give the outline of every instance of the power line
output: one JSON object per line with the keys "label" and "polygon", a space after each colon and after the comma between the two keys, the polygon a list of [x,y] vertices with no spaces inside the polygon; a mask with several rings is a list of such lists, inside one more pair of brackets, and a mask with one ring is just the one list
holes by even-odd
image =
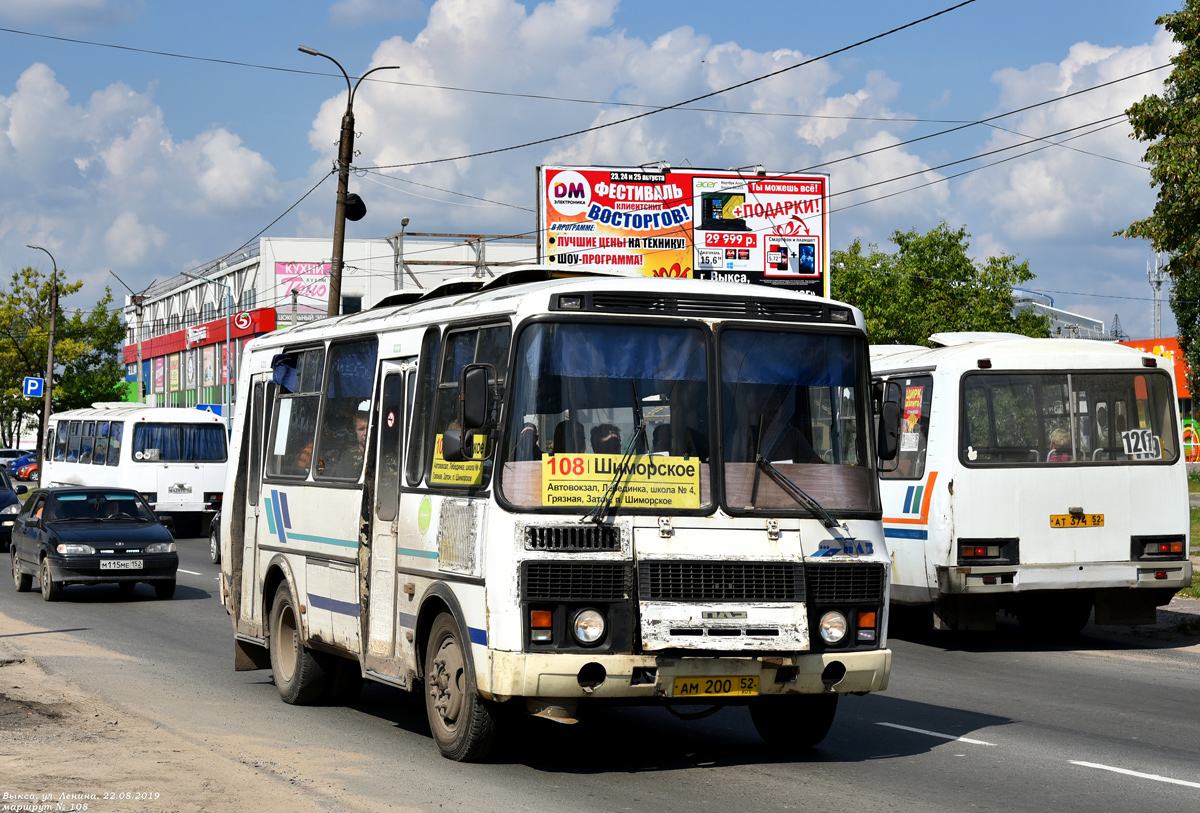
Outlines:
{"label": "power line", "polygon": [[567,133],[535,140],[521,144],[451,157],[389,165],[374,166],[367,169],[395,169],[449,162],[490,155],[521,149],[565,139],[631,122],[730,92],[840,54],[931,20],[975,2],[977,0],[965,0],[957,4],[905,24],[781,69],[669,105],[656,108],[631,116]]}

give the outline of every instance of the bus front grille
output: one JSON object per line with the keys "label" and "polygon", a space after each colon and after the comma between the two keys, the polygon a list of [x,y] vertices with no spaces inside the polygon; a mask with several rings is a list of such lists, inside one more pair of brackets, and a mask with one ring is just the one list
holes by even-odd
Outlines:
{"label": "bus front grille", "polygon": [[800,563],[769,562],[673,561],[646,561],[638,565],[639,596],[642,601],[685,601],[794,602],[803,601],[805,593],[805,574]]}
{"label": "bus front grille", "polygon": [[526,526],[525,531],[525,549],[532,550],[567,552],[621,551],[620,529],[614,526],[576,525],[570,526]]}
{"label": "bus front grille", "polygon": [[521,590],[523,601],[617,601],[628,598],[631,594],[632,582],[631,565],[621,562],[583,562],[527,561],[522,564],[521,577]]}
{"label": "bus front grille", "polygon": [[808,601],[812,604],[826,604],[849,603],[876,604],[883,601],[886,582],[886,572],[883,563],[840,563],[808,564],[805,568],[805,574],[808,585]]}

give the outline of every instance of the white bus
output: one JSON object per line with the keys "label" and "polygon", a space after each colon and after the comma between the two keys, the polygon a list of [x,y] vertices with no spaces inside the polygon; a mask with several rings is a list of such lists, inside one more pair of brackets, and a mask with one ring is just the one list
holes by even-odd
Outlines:
{"label": "white bus", "polygon": [[172,515],[179,536],[205,536],[208,522],[222,501],[227,457],[227,433],[222,417],[195,409],[149,407],[125,402],[95,403],[91,408],[71,410],[51,416],[47,447],[42,454],[41,484],[46,485],[118,486],[138,490],[157,513]]}
{"label": "white bus", "polygon": [[875,346],[870,350],[875,380],[895,383],[901,392],[902,430],[898,460],[880,468],[885,537],[892,555],[893,603],[931,609],[938,629],[994,629],[998,610],[1015,615],[1022,628],[1037,634],[1068,635],[1083,629],[1094,607],[1096,624],[1153,623],[1157,609],[1191,581],[1187,487],[1171,368],[1152,356],[1123,346],[1092,341],[1026,338],[1010,334],[952,333],[931,336],[935,348]]}
{"label": "white bus", "polygon": [[887,686],[892,656],[885,640],[888,582],[881,527],[866,341],[862,313],[834,301],[727,283],[571,274],[529,267],[489,280],[449,284],[424,294],[393,294],[376,308],[257,338],[244,353],[222,524],[222,598],[233,619],[238,669],[271,668],[283,700],[303,704],[358,688],[363,677],[423,694],[436,746],[449,758],[468,761],[488,753],[502,706],[572,723],[581,703],[746,704],[761,735],[785,747],[816,745],[831,725],[839,694],[879,691]]}

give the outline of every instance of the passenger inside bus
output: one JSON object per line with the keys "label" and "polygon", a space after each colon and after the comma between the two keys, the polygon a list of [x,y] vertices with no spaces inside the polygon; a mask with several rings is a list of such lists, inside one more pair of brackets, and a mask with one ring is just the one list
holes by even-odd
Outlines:
{"label": "passenger inside bus", "polygon": [[612,423],[603,423],[598,425],[591,430],[591,442],[593,450],[596,454],[622,454],[620,429]]}
{"label": "passenger inside bus", "polygon": [[1071,442],[1069,430],[1060,427],[1051,431],[1048,438],[1051,448],[1047,456],[1047,462],[1069,462],[1071,459]]}
{"label": "passenger inside bus", "polygon": [[535,424],[527,422],[523,426],[518,436],[512,457],[513,461],[541,461],[542,451],[539,444],[539,434]]}
{"label": "passenger inside bus", "polygon": [[586,443],[584,427],[578,420],[568,419],[560,422],[556,427],[554,435],[553,454],[574,453],[581,453],[586,452]]}

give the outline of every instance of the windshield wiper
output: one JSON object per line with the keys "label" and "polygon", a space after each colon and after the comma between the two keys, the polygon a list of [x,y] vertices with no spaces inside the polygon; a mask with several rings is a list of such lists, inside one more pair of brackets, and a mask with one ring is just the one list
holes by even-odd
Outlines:
{"label": "windshield wiper", "polygon": [[756,469],[761,469],[786,493],[798,503],[808,509],[813,516],[821,521],[826,528],[833,528],[839,525],[817,500],[803,490],[760,454],[756,459]]}
{"label": "windshield wiper", "polygon": [[622,477],[628,474],[626,466],[634,451],[640,438],[644,437],[646,427],[640,404],[640,399],[635,380],[632,384],[634,398],[633,409],[637,425],[624,452],[622,459],[615,468],[614,474],[601,499],[592,509],[580,518],[580,522],[586,521],[590,517],[598,524],[602,523],[610,508],[612,502],[616,495],[618,485]]}

